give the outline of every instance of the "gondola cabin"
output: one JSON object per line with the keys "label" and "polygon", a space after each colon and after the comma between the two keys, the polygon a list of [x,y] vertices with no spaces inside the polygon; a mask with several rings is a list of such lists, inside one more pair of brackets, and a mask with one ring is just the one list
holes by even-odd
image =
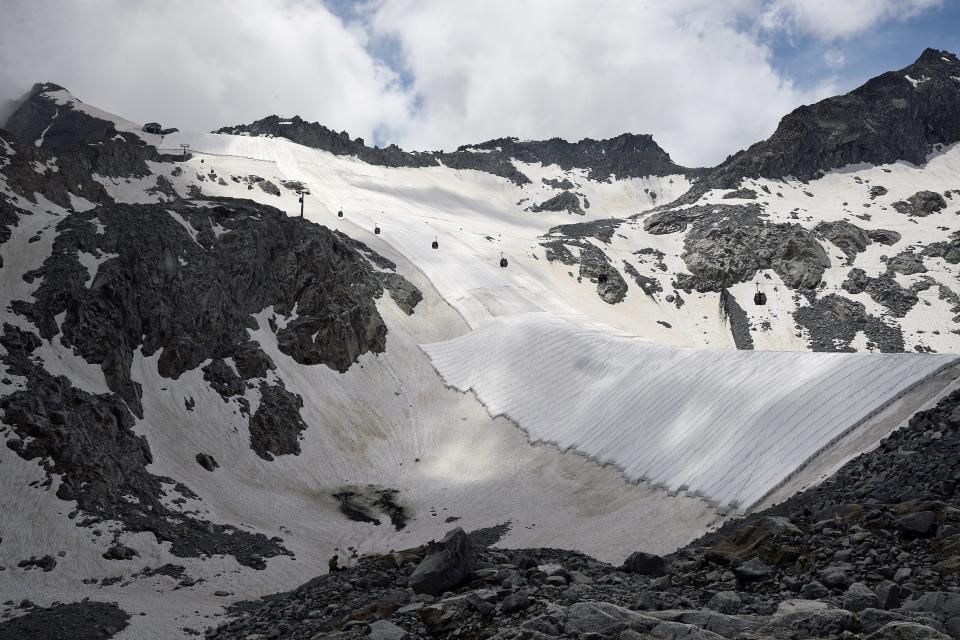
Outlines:
{"label": "gondola cabin", "polygon": [[754,304],[758,306],[766,305],[767,299],[766,294],[760,291],[757,291],[754,296]]}
{"label": "gondola cabin", "polygon": [[438,249],[439,245],[438,241],[435,237],[435,239],[431,244],[432,248],[434,249]]}
{"label": "gondola cabin", "polygon": [[506,268],[508,265],[508,260],[501,253],[501,257],[499,263],[499,264],[501,268]]}
{"label": "gondola cabin", "polygon": [[374,234],[379,235],[381,231],[380,227],[379,226],[375,226],[374,230]]}
{"label": "gondola cabin", "polygon": [[337,216],[341,218],[344,217],[343,211],[341,210],[339,210]]}

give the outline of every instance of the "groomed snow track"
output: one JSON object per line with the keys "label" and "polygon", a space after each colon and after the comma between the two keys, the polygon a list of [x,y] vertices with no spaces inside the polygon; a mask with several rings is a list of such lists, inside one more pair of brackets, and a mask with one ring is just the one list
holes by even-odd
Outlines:
{"label": "groomed snow track", "polygon": [[508,416],[527,432],[531,441],[552,443],[564,450],[576,449],[601,463],[616,465],[628,477],[700,495],[719,507],[746,510],[764,497],[821,450],[919,384],[957,361],[956,355],[828,353],[719,350],[658,345],[624,334],[584,325],[579,318],[538,313],[502,318],[457,339],[423,346],[446,383],[461,391],[473,390],[492,414]]}

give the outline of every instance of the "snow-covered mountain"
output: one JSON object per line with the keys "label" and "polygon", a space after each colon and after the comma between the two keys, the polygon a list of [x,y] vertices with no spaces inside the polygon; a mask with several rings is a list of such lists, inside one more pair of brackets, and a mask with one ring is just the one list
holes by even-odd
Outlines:
{"label": "snow-covered mountain", "polygon": [[165,128],[159,133],[86,104],[58,85],[38,84],[0,132],[0,415],[6,448],[0,449],[0,595],[10,616],[19,602],[109,601],[130,614],[120,638],[183,638],[214,623],[230,603],[294,587],[319,573],[327,559],[409,547],[443,535],[452,525],[494,531],[503,547],[567,547],[618,563],[632,551],[671,552],[737,513],[763,507],[818,482],[956,386],[960,343],[960,61],[951,54],[929,50],[908,68],[882,75],[850,93],[789,113],[773,136],[711,169],[680,168],[647,134],[577,142],[498,139],[444,153],[378,149],[297,117],[273,117],[208,133]]}

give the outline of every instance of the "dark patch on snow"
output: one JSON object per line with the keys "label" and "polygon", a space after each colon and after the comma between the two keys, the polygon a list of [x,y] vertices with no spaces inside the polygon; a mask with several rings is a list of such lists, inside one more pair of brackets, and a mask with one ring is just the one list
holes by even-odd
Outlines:
{"label": "dark patch on snow", "polygon": [[753,350],[754,346],[750,329],[749,319],[745,311],[739,304],[736,299],[726,288],[720,291],[720,316],[722,321],[729,324],[731,332],[737,350]]}
{"label": "dark patch on snow", "polygon": [[915,291],[902,287],[888,272],[876,277],[869,277],[862,269],[854,268],[849,273],[847,278],[841,285],[843,289],[852,294],[865,292],[876,302],[887,308],[891,314],[897,317],[903,317],[918,303],[918,297]]}
{"label": "dark patch on snow", "polygon": [[285,387],[262,382],[260,386],[261,399],[256,411],[249,421],[249,428],[251,449],[261,458],[270,461],[279,455],[298,455],[301,451],[299,443],[300,433],[308,428],[299,413],[304,404],[300,395],[288,391]]}
{"label": "dark patch on snow", "polygon": [[623,220],[613,219],[601,219],[594,221],[561,225],[551,228],[548,232],[547,236],[563,236],[564,238],[575,239],[595,238],[605,243],[609,244],[616,230],[623,222]]}
{"label": "dark patch on snow", "polygon": [[565,191],[541,203],[532,205],[526,210],[536,213],[545,211],[556,212],[561,212],[565,211],[571,214],[580,215],[585,215],[579,199],[575,193]]}
{"label": "dark patch on snow", "polygon": [[345,487],[332,496],[339,501],[339,510],[350,520],[377,525],[381,524],[380,518],[376,517],[376,513],[386,516],[397,531],[404,529],[409,518],[409,514],[403,506],[397,503],[400,491],[395,489],[379,487],[375,485],[368,485],[362,488],[354,487]]}
{"label": "dark patch on snow", "polygon": [[867,339],[868,343],[883,352],[904,352],[904,339],[900,327],[887,324],[877,317],[866,313],[865,308],[863,304],[835,294],[831,294],[819,299],[811,291],[808,295],[809,304],[798,308],[793,315],[797,324],[808,331],[810,349],[819,352],[852,352],[856,350],[850,345],[858,332],[862,331]]}
{"label": "dark patch on snow", "polygon": [[131,616],[115,603],[84,601],[65,604],[59,604],[48,607],[34,607],[27,613],[21,616],[0,622],[0,638],[11,640],[108,640],[127,627]]}
{"label": "dark patch on snow", "polygon": [[264,568],[263,558],[288,553],[275,539],[193,517],[166,506],[161,498],[169,492],[196,499],[189,488],[169,478],[151,474],[145,469],[153,460],[147,440],[133,431],[135,420],[128,406],[115,394],[92,394],[74,387],[67,378],[50,376],[30,355],[41,343],[35,335],[5,323],[0,341],[7,352],[0,359],[11,373],[28,378],[26,387],[0,399],[0,411],[4,421],[20,439],[7,441],[7,446],[24,460],[37,460],[48,476],[48,482],[40,487],[49,491],[54,475],[62,476],[55,495],[62,500],[75,500],[84,517],[76,519],[79,526],[88,526],[104,520],[119,520],[127,531],[153,533],[160,542],[171,542],[170,552],[181,557],[221,554],[234,556],[241,565]]}
{"label": "dark patch on snow", "polygon": [[655,301],[655,294],[664,291],[661,283],[655,278],[649,277],[642,274],[631,264],[625,261],[624,268],[627,274],[631,276],[646,295]]}

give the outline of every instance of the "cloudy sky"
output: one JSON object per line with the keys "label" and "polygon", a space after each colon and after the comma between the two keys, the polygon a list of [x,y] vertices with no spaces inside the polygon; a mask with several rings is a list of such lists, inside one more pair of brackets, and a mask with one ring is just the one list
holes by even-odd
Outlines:
{"label": "cloudy sky", "polygon": [[393,142],[410,149],[437,149],[509,135],[525,138],[604,138],[624,132],[650,133],[681,165],[715,165],[729,154],[771,134],[782,115],[801,104],[849,90],[882,71],[907,66],[928,46],[960,53],[960,3],[955,0],[587,0],[354,0],[2,0],[0,27],[0,103],[23,93],[36,81],[58,82],[83,100],[136,121],[159,120],[166,126],[204,130],[250,121],[270,114],[299,115],[380,144]]}

